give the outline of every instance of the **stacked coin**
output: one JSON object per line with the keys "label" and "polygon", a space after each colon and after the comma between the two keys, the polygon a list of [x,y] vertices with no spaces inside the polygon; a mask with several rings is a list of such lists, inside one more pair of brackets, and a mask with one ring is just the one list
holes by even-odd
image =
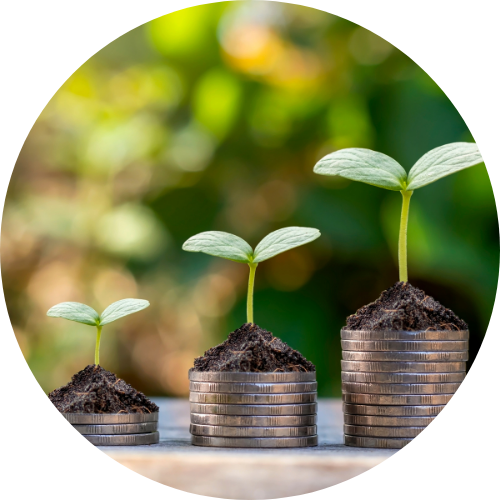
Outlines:
{"label": "stacked coin", "polygon": [[318,441],[317,434],[317,385],[315,372],[200,372],[189,370],[190,388],[191,424],[192,444],[200,446],[247,448],[275,448],[316,446]]}
{"label": "stacked coin", "polygon": [[126,446],[155,444],[159,442],[159,432],[157,431],[158,421],[158,412],[148,414],[132,413],[97,414],[85,413],[63,413],[64,417],[89,441],[94,445],[103,446],[113,446],[126,445]]}
{"label": "stacked coin", "polygon": [[349,446],[385,448],[402,448],[421,432],[440,412],[456,391],[465,377],[466,362],[468,358],[469,331],[356,331],[342,329],[341,334],[342,358],[341,367],[344,419],[344,443]]}

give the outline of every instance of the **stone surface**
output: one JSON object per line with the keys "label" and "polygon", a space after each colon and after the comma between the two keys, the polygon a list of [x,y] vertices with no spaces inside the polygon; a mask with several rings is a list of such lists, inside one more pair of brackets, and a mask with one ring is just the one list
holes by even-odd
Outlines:
{"label": "stone surface", "polygon": [[131,470],[158,482],[180,490],[213,497],[239,499],[267,499],[298,495],[319,490],[347,480],[373,467],[394,454],[398,450],[368,449],[347,447],[343,445],[343,421],[341,401],[336,399],[320,399],[318,407],[318,424],[319,446],[313,448],[291,449],[236,449],[195,447],[190,444],[189,423],[189,404],[187,400],[159,398],[154,400],[160,408],[159,430],[160,434],[160,443],[156,445],[132,447],[99,447],[108,455]]}

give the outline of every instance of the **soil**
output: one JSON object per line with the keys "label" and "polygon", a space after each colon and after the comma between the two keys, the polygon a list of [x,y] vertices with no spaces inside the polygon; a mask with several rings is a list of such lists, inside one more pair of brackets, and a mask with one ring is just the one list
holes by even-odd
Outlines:
{"label": "soil", "polygon": [[194,370],[203,372],[210,371],[266,372],[310,372],[315,371],[315,366],[310,362],[299,352],[293,349],[271,333],[254,324],[247,323],[230,334],[225,342],[206,351],[204,356],[196,358],[194,362]]}
{"label": "soil", "polygon": [[355,314],[348,317],[346,330],[382,330],[405,331],[432,330],[468,330],[468,325],[453,312],[442,305],[423,291],[406,282],[397,282],[394,286],[383,292],[376,301],[360,308]]}
{"label": "soil", "polygon": [[64,386],[51,392],[48,397],[61,413],[153,413],[159,411],[158,406],[149,400],[143,393],[139,392],[112,373],[96,365],[89,365],[84,369],[73,376],[71,382]]}

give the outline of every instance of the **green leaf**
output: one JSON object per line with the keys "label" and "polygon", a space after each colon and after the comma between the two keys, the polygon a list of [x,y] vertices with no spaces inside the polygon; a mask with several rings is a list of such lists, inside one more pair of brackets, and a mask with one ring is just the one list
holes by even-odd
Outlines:
{"label": "green leaf", "polygon": [[100,319],[98,313],[92,308],[84,304],[76,302],[64,302],[54,306],[47,311],[47,316],[51,317],[62,318],[92,326],[97,326]]}
{"label": "green leaf", "polygon": [[240,263],[250,263],[253,255],[253,250],[247,242],[240,238],[232,234],[218,231],[207,231],[191,237],[183,244],[182,249],[191,252],[202,252],[214,256],[220,257]]}
{"label": "green leaf", "polygon": [[475,143],[453,143],[441,146],[434,149],[422,156],[412,168],[409,173],[407,190],[414,190],[429,184],[449,175],[461,170],[481,163],[483,160]]}
{"label": "green leaf", "polygon": [[321,234],[319,230],[313,228],[295,227],[288,227],[273,232],[264,238],[257,246],[254,252],[253,262],[258,263],[266,260],[288,250],[308,243],[318,238]]}
{"label": "green leaf", "polygon": [[356,148],[349,148],[337,151],[328,155],[323,158],[315,165],[314,172],[319,174],[326,175],[339,176],[351,180],[362,182],[382,188],[397,191],[406,189],[407,174],[403,167],[393,159],[386,155],[368,149]]}
{"label": "green leaf", "polygon": [[101,315],[100,326],[105,325],[125,316],[129,315],[147,308],[150,304],[147,300],[137,299],[123,299],[114,303],[107,307]]}

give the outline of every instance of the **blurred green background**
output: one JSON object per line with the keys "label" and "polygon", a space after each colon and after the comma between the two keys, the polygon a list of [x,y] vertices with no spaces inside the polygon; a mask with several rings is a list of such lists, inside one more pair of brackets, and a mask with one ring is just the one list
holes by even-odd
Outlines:
{"label": "blurred green background", "polygon": [[[311,173],[315,162],[328,152],[345,147],[368,147],[394,157],[407,169],[429,149],[449,142],[474,140],[450,100],[421,68],[389,43],[357,25],[319,10],[275,2],[223,2],[184,10],[156,19],[122,36],[97,53],[65,82],[38,118],[20,154],[8,192],[2,230],[2,274],[8,308],[19,344],[37,380],[47,392],[68,382],[72,374],[93,362],[95,328],[45,316],[50,306],[63,301],[83,301],[101,312],[110,302],[131,296],[150,300],[151,308],[105,327],[101,347],[101,364],[149,395],[187,395],[187,372],[194,359],[244,322],[248,266],[181,250],[182,243],[191,235],[208,229],[235,233],[254,245],[269,232],[293,224],[319,228],[324,236],[313,243],[281,255],[258,266],[254,318],[259,325],[275,333],[317,365],[320,396],[340,395],[340,330],[347,317],[397,281],[397,236],[401,198],[398,193]],[[476,166],[417,191],[411,201],[409,239],[409,280],[468,321],[471,331],[471,360],[476,355],[487,327],[494,301],[498,276],[498,222],[493,193],[485,166]]]}

